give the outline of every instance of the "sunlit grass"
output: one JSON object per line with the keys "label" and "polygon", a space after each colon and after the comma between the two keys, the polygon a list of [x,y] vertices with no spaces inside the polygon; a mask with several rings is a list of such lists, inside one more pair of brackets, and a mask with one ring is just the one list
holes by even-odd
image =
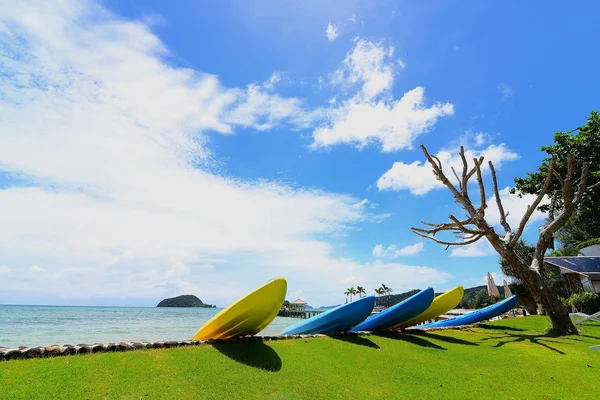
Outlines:
{"label": "sunlit grass", "polygon": [[598,398],[600,392],[594,390],[600,383],[600,352],[589,351],[589,346],[600,344],[600,325],[585,324],[581,336],[556,338],[544,335],[550,324],[545,317],[536,316],[489,323],[483,328],[355,337],[323,338],[209,346],[86,355],[57,358],[12,361],[0,363],[0,398],[52,398],[203,399],[333,399],[459,398],[536,399]]}

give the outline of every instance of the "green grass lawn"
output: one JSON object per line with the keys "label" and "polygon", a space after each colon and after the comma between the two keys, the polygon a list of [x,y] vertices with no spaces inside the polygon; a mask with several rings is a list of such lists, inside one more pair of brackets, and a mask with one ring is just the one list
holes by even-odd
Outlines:
{"label": "green grass lawn", "polygon": [[544,316],[534,316],[494,322],[474,329],[437,331],[429,333],[333,338],[319,338],[251,343],[149,350],[120,353],[105,353],[55,358],[0,362],[0,398],[113,399],[312,399],[438,399],[478,399],[483,398],[506,399],[600,399],[600,351],[590,351],[588,346],[600,344],[600,325],[584,324],[581,336],[556,338],[544,335],[550,324]]}

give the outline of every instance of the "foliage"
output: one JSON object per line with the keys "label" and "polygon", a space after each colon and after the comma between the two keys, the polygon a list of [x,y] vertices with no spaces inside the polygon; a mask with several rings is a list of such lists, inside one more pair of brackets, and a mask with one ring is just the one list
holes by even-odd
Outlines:
{"label": "foliage", "polygon": [[[600,245],[600,237],[596,238],[595,238],[579,243],[576,247],[576,249],[579,251],[587,247],[596,245]],[[599,209],[599,214],[597,215],[600,215],[600,211]],[[596,218],[599,220],[600,222],[600,218]]]}
{"label": "foliage", "polygon": [[366,292],[365,288],[361,286],[357,286],[357,293],[361,299],[364,296],[362,295],[367,293]]}
{"label": "foliage", "polygon": [[564,305],[570,309],[572,305],[578,310],[587,314],[592,314],[600,311],[600,296],[594,293],[590,292],[581,292],[579,293],[575,293],[567,299],[560,298]]}
{"label": "foliage", "polygon": [[165,299],[158,303],[157,307],[196,307],[211,308],[215,306],[209,304],[205,304],[197,297],[193,295],[183,295],[172,298]]}
{"label": "foliage", "polygon": [[480,289],[474,292],[474,295],[468,301],[469,308],[473,309],[477,309],[489,306],[494,302],[493,298],[488,294],[487,288],[483,288],[485,289]]}
{"label": "foliage", "polygon": [[[563,176],[567,176],[568,162],[568,154],[574,155],[576,160],[576,169],[575,176],[579,176],[582,170],[583,162],[589,162],[589,172],[588,185],[593,184],[600,181],[600,115],[594,110],[587,119],[587,124],[572,130],[554,133],[554,144],[541,147],[548,155],[555,155],[557,159],[555,171]],[[539,194],[547,175],[550,157],[547,157],[535,173],[528,173],[526,178],[515,178],[516,187],[512,189],[513,193],[517,192],[521,196],[525,194]],[[587,193],[579,208],[579,216],[583,219],[598,217],[595,211],[600,210],[600,196]],[[551,182],[548,194],[561,189],[559,178],[554,177]],[[544,212],[549,211],[549,204],[544,204],[538,208]],[[563,206],[559,197],[557,211]],[[600,231],[596,236],[600,236]]]}
{"label": "foliage", "polygon": [[[398,294],[390,295],[392,294],[385,295],[377,299],[376,304],[381,305],[392,306],[420,292],[420,289],[414,289],[409,291]],[[383,294],[386,292],[381,289],[380,293]]]}
{"label": "foliage", "polygon": [[[593,389],[598,384],[598,361],[588,347],[600,343],[600,325],[584,324],[584,337],[546,337],[549,321],[543,317],[527,317],[503,320],[486,324],[487,329],[449,330],[418,334],[394,334],[387,336],[328,337],[309,339],[185,347],[95,354],[1,362],[0,395],[3,399],[242,399],[346,399],[350,398],[387,399],[447,399],[510,398],[539,399],[596,398],[597,394]],[[575,393],[573,383],[586,390]]]}

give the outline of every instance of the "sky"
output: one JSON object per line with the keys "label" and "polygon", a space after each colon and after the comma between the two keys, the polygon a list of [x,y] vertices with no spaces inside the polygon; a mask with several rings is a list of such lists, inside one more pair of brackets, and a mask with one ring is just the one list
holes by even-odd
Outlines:
{"label": "sky", "polygon": [[[514,179],[534,170],[544,157],[539,147],[551,143],[553,132],[579,127],[591,110],[599,109],[596,44],[600,3],[531,2],[283,1],[164,2],[157,0],[0,2],[0,304],[33,304],[153,306],[165,297],[193,293],[206,302],[223,306],[277,276],[288,279],[288,300],[300,297],[313,306],[340,304],[348,287],[364,286],[370,294],[383,283],[398,292],[431,286],[439,293],[460,284],[466,287],[484,284],[488,271],[502,284],[497,255],[485,242],[447,250],[410,232],[422,222],[447,222],[449,215],[464,216],[448,190],[435,180],[419,146],[424,145],[447,166],[458,165],[458,148],[464,145],[470,159],[482,155],[495,164],[509,222],[515,225],[533,199],[508,194]],[[535,212],[524,236],[533,241],[545,215]],[[486,215],[495,224],[499,215],[492,201]],[[484,181],[491,186],[489,171],[484,168]]]}

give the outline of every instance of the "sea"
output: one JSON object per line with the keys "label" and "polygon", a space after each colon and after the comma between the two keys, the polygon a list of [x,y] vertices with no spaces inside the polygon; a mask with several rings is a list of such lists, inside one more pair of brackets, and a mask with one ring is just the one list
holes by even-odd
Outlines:
{"label": "sea", "polygon": [[[145,307],[98,307],[76,306],[38,306],[0,305],[0,347],[15,348],[19,346],[28,346],[28,347],[72,344],[70,345],[116,342],[133,342],[179,340],[190,340],[202,324],[222,309],[218,308],[167,308]],[[296,318],[275,317],[277,318],[258,335],[279,335],[283,329],[300,321]]]}

